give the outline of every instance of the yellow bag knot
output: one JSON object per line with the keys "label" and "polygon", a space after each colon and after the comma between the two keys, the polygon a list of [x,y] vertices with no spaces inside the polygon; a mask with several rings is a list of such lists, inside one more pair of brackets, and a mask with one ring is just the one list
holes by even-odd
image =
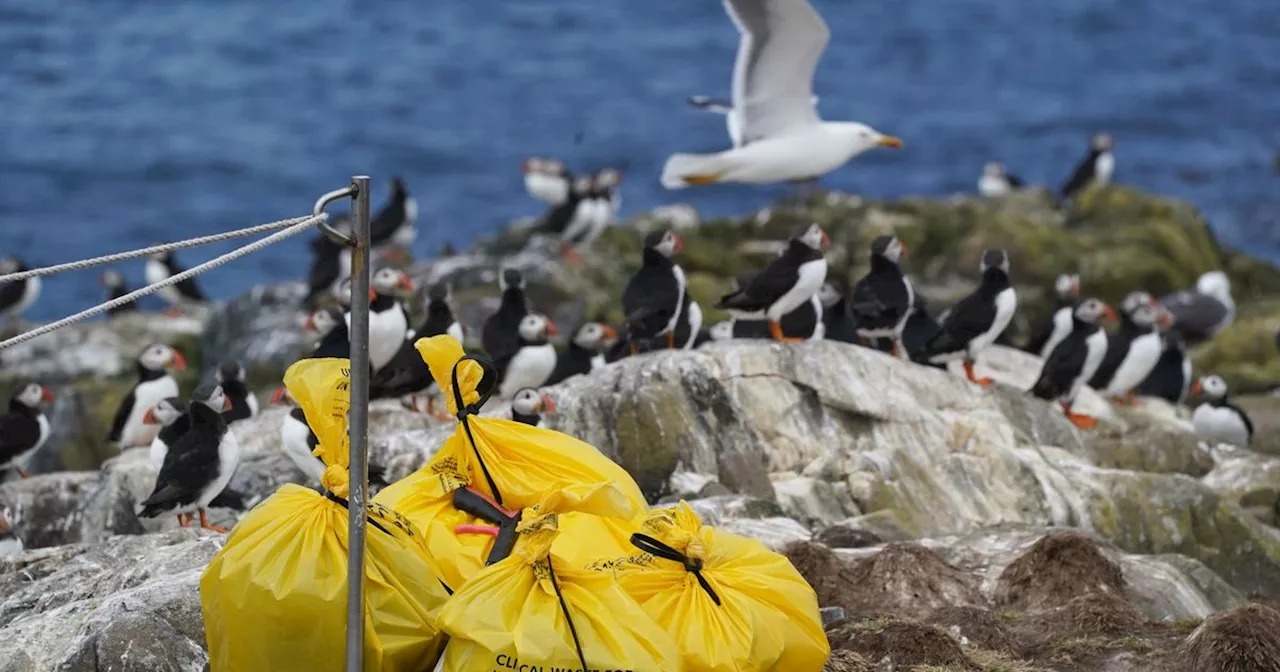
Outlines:
{"label": "yellow bag knot", "polygon": [[[461,397],[463,406],[472,406],[481,400],[482,396],[478,390],[479,385],[485,374],[485,368],[480,362],[467,358],[461,344],[454,338],[446,334],[436,336],[417,340],[414,345],[425,363],[427,364],[443,395],[451,415],[458,416],[459,411],[458,398]],[[455,373],[457,382],[456,390],[454,386]]]}
{"label": "yellow bag knot", "polygon": [[349,471],[348,467],[332,464],[327,466],[321,477],[321,483],[325,489],[334,495],[341,498],[346,499],[349,494]]}
{"label": "yellow bag knot", "polygon": [[700,561],[706,561],[707,548],[705,543],[699,538],[682,531],[682,534],[690,536],[684,548],[684,554],[688,557]]}

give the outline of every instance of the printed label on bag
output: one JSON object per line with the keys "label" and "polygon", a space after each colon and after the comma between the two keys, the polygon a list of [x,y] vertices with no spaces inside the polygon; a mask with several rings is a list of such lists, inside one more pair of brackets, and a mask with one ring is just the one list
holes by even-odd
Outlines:
{"label": "printed label on bag", "polygon": [[[494,672],[582,672],[581,665],[566,666],[560,665],[547,665],[542,663],[523,661],[515,656],[503,653],[496,655],[494,663]],[[610,666],[601,668],[593,667],[589,668],[587,672],[635,672],[631,668]]]}

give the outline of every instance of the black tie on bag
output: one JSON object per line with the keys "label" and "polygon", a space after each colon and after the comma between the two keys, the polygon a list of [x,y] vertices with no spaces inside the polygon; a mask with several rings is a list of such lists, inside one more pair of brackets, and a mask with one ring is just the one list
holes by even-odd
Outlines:
{"label": "black tie on bag", "polygon": [[551,559],[549,555],[545,560],[552,585],[558,599],[560,607],[565,618],[571,634],[577,654],[582,665],[582,672],[590,672],[576,627],[570,614],[565,600],[561,592],[558,581],[551,563]]}
{"label": "black tie on bag", "polygon": [[701,571],[703,567],[701,560],[689,557],[657,539],[641,533],[633,533],[630,538],[630,542],[639,549],[654,556],[680,563],[684,566],[686,570],[694,575],[702,589],[708,594],[717,606],[721,606],[721,600],[704,576]]}
{"label": "black tie on bag", "polygon": [[[492,367],[487,361],[472,355],[464,355],[454,366],[451,373],[452,392],[457,410],[456,415],[459,422],[463,426],[474,453],[497,503],[503,505],[503,498],[496,484],[478,451],[469,422],[469,416],[478,415],[481,409],[490,398],[496,386],[496,375]],[[462,363],[467,361],[474,361],[482,367],[483,375],[477,387],[478,398],[476,402],[470,405],[465,405],[459,383],[458,370]]]}

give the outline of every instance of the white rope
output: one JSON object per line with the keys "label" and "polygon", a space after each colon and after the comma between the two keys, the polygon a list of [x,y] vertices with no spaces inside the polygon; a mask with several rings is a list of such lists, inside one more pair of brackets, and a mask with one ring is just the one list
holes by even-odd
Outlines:
{"label": "white rope", "polygon": [[[15,336],[0,343],[0,350],[28,341],[61,328],[90,318],[154,293],[211,269],[216,268],[236,259],[303,232],[329,219],[327,213],[320,214],[297,219],[296,223],[283,230],[156,283],[144,287],[130,293],[68,317]],[[273,226],[279,222],[263,226]]]}
{"label": "white rope", "polygon": [[269,231],[284,229],[309,219],[312,216],[302,216],[241,229],[165,244],[50,266],[1,275],[0,282],[25,280],[31,277],[50,275],[64,271],[81,269],[147,256],[158,253],[178,250],[240,237],[250,236]]}

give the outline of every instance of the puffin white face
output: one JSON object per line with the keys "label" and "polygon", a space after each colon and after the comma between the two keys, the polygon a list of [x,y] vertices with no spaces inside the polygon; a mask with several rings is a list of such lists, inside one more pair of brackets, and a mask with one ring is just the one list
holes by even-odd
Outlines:
{"label": "puffin white face", "polygon": [[30,383],[23,386],[13,397],[24,406],[30,409],[37,409],[40,405],[53,402],[53,397],[50,391],[42,385],[35,383]]}
{"label": "puffin white face", "polygon": [[544,412],[555,413],[555,408],[554,400],[548,395],[533,388],[523,388],[515,394],[512,403],[513,411],[525,416],[539,415]]}
{"label": "puffin white face", "polygon": [[842,293],[831,283],[824,283],[820,289],[818,294],[820,301],[825,308],[829,308],[839,302],[842,297]]}
{"label": "puffin white face", "polygon": [[896,264],[900,262],[907,254],[907,247],[896,236],[889,235],[879,237],[873,242],[872,249],[872,254],[881,256]]}
{"label": "puffin white face", "polygon": [[1197,280],[1196,289],[1199,293],[1211,296],[1225,303],[1232,302],[1231,295],[1230,283],[1229,279],[1225,273],[1221,271],[1211,271],[1204,274]]}
{"label": "puffin white face", "polygon": [[151,408],[143,420],[144,424],[159,424],[166,427],[170,426],[186,413],[186,406],[177,398],[169,398],[161,401]]}
{"label": "puffin white face", "polygon": [[379,294],[390,295],[401,291],[413,292],[413,283],[409,276],[401,270],[390,268],[382,268],[375,273],[371,280],[371,288]]}
{"label": "puffin white face", "polygon": [[308,316],[305,325],[306,330],[316,332],[322,337],[330,333],[337,325],[339,317],[335,309],[327,309],[314,312]]}
{"label": "puffin white face", "polygon": [[102,284],[109,288],[116,288],[124,286],[124,277],[118,270],[112,269],[108,269],[102,274],[101,279]]}
{"label": "puffin white face", "polygon": [[169,368],[179,371],[185,370],[186,362],[182,355],[170,346],[162,344],[154,344],[146,348],[140,356],[138,362],[149,371],[158,371]]}
{"label": "puffin white face", "polygon": [[619,185],[622,178],[621,174],[618,170],[611,168],[604,168],[597,172],[594,178],[595,186],[600,189],[610,189]]}
{"label": "puffin white face", "polygon": [[1116,317],[1114,310],[1109,306],[1100,300],[1095,298],[1090,298],[1082,302],[1075,310],[1075,316],[1082,321],[1091,324],[1096,324],[1105,319],[1113,321]]}
{"label": "puffin white face", "polygon": [[0,274],[6,274],[18,272],[22,266],[22,262],[16,257],[10,255],[0,258]]}
{"label": "puffin white face", "polygon": [[825,252],[830,245],[830,240],[827,234],[823,228],[814,222],[796,233],[793,237],[812,249],[819,252]]}
{"label": "puffin white face", "polygon": [[566,174],[566,168],[563,162],[556,159],[539,159],[540,165],[540,171],[547,175],[556,176],[560,176]]}
{"label": "puffin white face", "polygon": [[1091,140],[1091,147],[1096,151],[1110,151],[1114,146],[1114,139],[1109,133],[1100,133],[1093,136]]}
{"label": "puffin white face", "polygon": [[594,322],[589,322],[580,327],[574,338],[574,343],[580,347],[590,350],[600,350],[608,340],[617,338],[617,332],[610,326]]}
{"label": "puffin white face", "polygon": [[1150,326],[1155,323],[1158,318],[1158,305],[1151,295],[1144,291],[1133,291],[1126,296],[1122,304],[1122,310],[1137,324],[1141,326]]}
{"label": "puffin white face", "polygon": [[550,336],[558,335],[554,325],[549,319],[542,315],[536,314],[528,314],[521,321],[518,329],[520,337],[525,341],[530,342],[537,342],[546,340]]}
{"label": "puffin white face", "polygon": [[334,296],[342,306],[350,306],[351,302],[353,284],[352,279],[348,277],[342,280],[339,284],[334,287],[333,292]]}
{"label": "puffin white face", "polygon": [[1078,274],[1060,274],[1055,282],[1055,290],[1058,297],[1064,299],[1068,297],[1079,296],[1080,292],[1080,283]]}
{"label": "puffin white face", "polygon": [[1224,399],[1227,395],[1228,390],[1225,381],[1216,374],[1200,378],[1193,386],[1192,392],[1213,401]]}
{"label": "puffin white face", "polygon": [[1003,177],[1005,170],[1002,164],[997,162],[990,162],[984,165],[983,174],[988,177],[997,178]]}
{"label": "puffin white face", "polygon": [[572,184],[573,193],[580,195],[586,195],[593,189],[593,179],[589,176],[580,176],[575,178]]}
{"label": "puffin white face", "polygon": [[542,173],[545,172],[545,161],[537,157],[529,157],[524,160],[522,164],[522,174]]}
{"label": "puffin white face", "polygon": [[999,268],[1007,274],[1010,269],[1010,264],[1007,252],[1002,249],[995,249],[993,250],[986,250],[983,254],[980,263],[980,272],[984,272],[991,268]]}
{"label": "puffin white face", "polygon": [[0,509],[0,534],[5,534],[12,533],[16,526],[21,520],[20,510],[5,506]]}
{"label": "puffin white face", "polygon": [[683,246],[683,239],[677,234],[671,231],[650,233],[646,238],[646,245],[668,259],[672,258],[682,250]]}
{"label": "puffin white face", "polygon": [[230,405],[221,386],[217,385],[208,390],[203,398],[196,398],[195,400],[218,412],[230,410]]}
{"label": "puffin white face", "polygon": [[733,323],[729,321],[721,321],[712,326],[709,331],[710,338],[715,341],[725,341],[732,340],[733,336]]}
{"label": "puffin white face", "polygon": [[864,124],[852,123],[844,123],[833,127],[842,129],[846,140],[855,154],[863,152],[873,148],[880,147],[898,149],[902,147],[903,143],[899,138],[883,134]]}

